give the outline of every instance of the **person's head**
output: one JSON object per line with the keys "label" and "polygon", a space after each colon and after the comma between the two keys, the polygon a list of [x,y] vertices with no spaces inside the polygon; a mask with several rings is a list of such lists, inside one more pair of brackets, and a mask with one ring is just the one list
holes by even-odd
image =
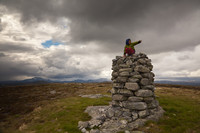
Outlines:
{"label": "person's head", "polygon": [[129,45],[131,43],[131,39],[126,39],[126,45]]}

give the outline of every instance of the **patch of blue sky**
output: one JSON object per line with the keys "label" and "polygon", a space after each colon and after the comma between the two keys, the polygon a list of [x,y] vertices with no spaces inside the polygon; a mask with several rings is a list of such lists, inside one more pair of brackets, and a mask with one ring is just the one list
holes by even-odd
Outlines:
{"label": "patch of blue sky", "polygon": [[55,46],[57,46],[62,44],[64,44],[58,41],[48,40],[40,44],[42,45],[46,48],[48,48],[54,45]]}

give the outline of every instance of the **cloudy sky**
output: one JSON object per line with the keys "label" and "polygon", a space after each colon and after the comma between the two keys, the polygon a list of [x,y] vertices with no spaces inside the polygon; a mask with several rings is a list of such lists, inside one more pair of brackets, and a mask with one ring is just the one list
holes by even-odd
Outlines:
{"label": "cloudy sky", "polygon": [[18,80],[36,77],[47,78],[57,80],[92,79],[105,78],[110,79],[112,58],[113,59],[118,55],[123,55],[123,50],[126,38],[130,38],[134,41],[142,39],[142,43],[136,46],[137,53],[142,52],[147,54],[152,60],[154,66],[153,70],[157,79],[165,77],[200,77],[200,0],[105,0],[0,0],[0,81],[7,80]]}

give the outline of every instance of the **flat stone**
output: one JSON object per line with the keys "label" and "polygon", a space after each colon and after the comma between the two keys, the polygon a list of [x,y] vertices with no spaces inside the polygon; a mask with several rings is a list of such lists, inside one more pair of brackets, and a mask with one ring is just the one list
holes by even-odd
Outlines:
{"label": "flat stone", "polygon": [[131,72],[134,70],[131,68],[122,68],[118,70],[120,71],[118,72],[125,72],[123,71]]}
{"label": "flat stone", "polygon": [[145,73],[141,74],[143,78],[146,78],[150,79],[154,77],[154,75],[151,71],[150,73]]}
{"label": "flat stone", "polygon": [[125,64],[120,64],[119,67],[122,68],[129,68],[129,66]]}
{"label": "flat stone", "polygon": [[119,77],[118,76],[117,81],[121,83],[125,83],[127,81],[127,77]]}
{"label": "flat stone", "polygon": [[127,97],[123,96],[125,95],[116,94],[112,96],[112,99],[116,101],[122,101],[127,100]]}
{"label": "flat stone", "polygon": [[135,78],[130,78],[129,77],[128,82],[136,83],[139,82],[139,79]]}
{"label": "flat stone", "polygon": [[116,60],[117,60],[123,57],[121,56],[116,56]]}
{"label": "flat stone", "polygon": [[123,77],[127,77],[130,76],[129,72],[125,71],[124,72],[120,72],[119,75],[119,76]]}
{"label": "flat stone", "polygon": [[118,66],[119,64],[123,64],[124,63],[123,58],[119,58],[117,61]]}
{"label": "flat stone", "polygon": [[150,90],[139,90],[135,92],[135,95],[139,97],[149,97],[153,96],[153,92]]}
{"label": "flat stone", "polygon": [[139,59],[138,61],[139,63],[144,65],[145,63],[146,65],[146,60],[144,59]]}
{"label": "flat stone", "polygon": [[139,85],[136,83],[132,83],[128,82],[125,84],[125,88],[127,88],[127,89],[135,91],[139,89]]}
{"label": "flat stone", "polygon": [[149,79],[146,78],[142,78],[140,82],[141,85],[145,86],[149,84]]}
{"label": "flat stone", "polygon": [[140,75],[140,73],[138,72],[134,72],[136,71],[129,73],[133,76],[134,75]]}
{"label": "flat stone", "polygon": [[147,86],[142,86],[142,89],[145,89],[154,90],[155,87],[152,85],[145,85]]}
{"label": "flat stone", "polygon": [[133,94],[133,92],[127,89],[120,89],[119,88],[118,93],[126,96],[132,96]]}
{"label": "flat stone", "polygon": [[141,102],[143,99],[143,97],[140,97],[132,96],[128,98],[128,101],[137,102]]}
{"label": "flat stone", "polygon": [[147,108],[147,104],[143,102],[130,102],[124,101],[126,102],[122,102],[123,107],[130,109],[139,110],[143,110]]}
{"label": "flat stone", "polygon": [[123,88],[124,86],[124,84],[122,83],[113,83],[113,87],[116,88]]}
{"label": "flat stone", "polygon": [[141,65],[139,65],[135,67],[134,71],[146,73],[146,72],[150,72],[149,68],[146,67]]}
{"label": "flat stone", "polygon": [[142,76],[140,75],[133,75],[132,78],[141,79],[142,79]]}

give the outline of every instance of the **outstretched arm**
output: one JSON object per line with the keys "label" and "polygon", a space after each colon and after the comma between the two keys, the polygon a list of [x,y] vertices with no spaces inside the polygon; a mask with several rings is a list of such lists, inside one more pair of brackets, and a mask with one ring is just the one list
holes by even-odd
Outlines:
{"label": "outstretched arm", "polygon": [[142,42],[142,40],[137,41],[130,44],[133,46],[134,46]]}

